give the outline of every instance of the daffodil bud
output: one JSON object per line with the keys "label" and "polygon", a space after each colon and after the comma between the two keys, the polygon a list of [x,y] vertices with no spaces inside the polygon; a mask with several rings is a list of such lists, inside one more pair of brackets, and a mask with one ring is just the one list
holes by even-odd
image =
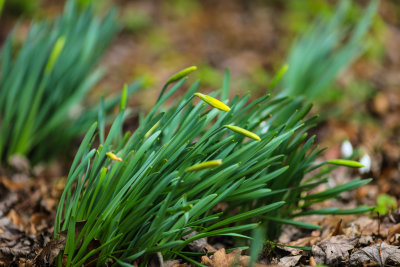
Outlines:
{"label": "daffodil bud", "polygon": [[222,160],[211,160],[213,161],[208,161],[196,164],[189,167],[184,171],[188,172],[192,172],[199,171],[204,169],[213,168],[218,166],[222,164]]}
{"label": "daffodil bud", "polygon": [[166,84],[169,84],[177,81],[186,76],[197,69],[197,67],[195,66],[191,66],[175,74],[171,77],[169,79]]}
{"label": "daffodil bud", "polygon": [[117,156],[113,153],[111,152],[107,152],[106,154],[110,159],[114,161],[118,161],[122,162],[122,158],[121,158]]}
{"label": "daffodil bud", "polygon": [[194,95],[199,97],[200,98],[208,104],[220,110],[225,111],[230,111],[230,108],[222,102],[221,101],[210,96],[199,93],[195,93]]}
{"label": "daffodil bud", "polygon": [[243,135],[258,141],[262,140],[261,139],[258,135],[254,133],[240,127],[231,125],[225,125],[224,127],[236,132]]}

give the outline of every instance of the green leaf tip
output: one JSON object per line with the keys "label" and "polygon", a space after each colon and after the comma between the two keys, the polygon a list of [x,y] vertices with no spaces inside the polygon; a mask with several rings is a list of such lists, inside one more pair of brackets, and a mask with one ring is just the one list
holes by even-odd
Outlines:
{"label": "green leaf tip", "polygon": [[356,168],[360,168],[365,166],[364,165],[356,161],[350,160],[339,159],[335,159],[333,160],[328,160],[327,162],[331,164],[339,165],[344,166]]}
{"label": "green leaf tip", "polygon": [[219,100],[207,95],[205,95],[201,93],[194,93],[194,95],[198,97],[204,101],[208,104],[220,110],[225,111],[229,111],[231,110],[229,106],[225,105],[224,103]]}
{"label": "green leaf tip", "polygon": [[144,136],[145,140],[146,139],[153,133],[160,123],[160,120],[156,122],[148,131]]}
{"label": "green leaf tip", "polygon": [[275,76],[273,78],[270,84],[269,88],[273,88],[278,84],[289,68],[289,66],[288,64],[284,64],[279,70]]}
{"label": "green leaf tip", "polygon": [[166,84],[169,84],[177,81],[186,76],[192,72],[196,70],[197,70],[197,66],[193,66],[186,68],[175,74],[169,78]]}
{"label": "green leaf tip", "polygon": [[128,87],[126,83],[125,83],[123,87],[122,96],[121,94],[120,110],[125,110],[127,101],[128,93]]}
{"label": "green leaf tip", "polygon": [[66,38],[65,36],[60,36],[56,41],[51,52],[47,63],[45,68],[45,72],[46,74],[50,73],[53,69],[54,66],[62,51],[65,44]]}
{"label": "green leaf tip", "polygon": [[256,134],[240,127],[231,125],[224,125],[224,127],[236,132],[258,141],[261,141],[261,138]]}
{"label": "green leaf tip", "polygon": [[186,168],[185,172],[193,172],[216,167],[222,164],[222,160],[211,160],[213,161],[208,161],[196,164],[191,166],[187,168]]}

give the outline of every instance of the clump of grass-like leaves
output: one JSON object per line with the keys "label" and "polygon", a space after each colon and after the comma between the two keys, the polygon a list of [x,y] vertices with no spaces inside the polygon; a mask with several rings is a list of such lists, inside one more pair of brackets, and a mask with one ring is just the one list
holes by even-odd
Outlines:
{"label": "clump of grass-like leaves", "polygon": [[[107,16],[101,19],[95,16],[90,8],[81,11],[77,8],[74,0],[69,0],[66,5],[64,13],[52,23],[40,22],[32,23],[27,38],[19,49],[15,44],[12,32],[1,50],[0,65],[0,163],[15,154],[21,154],[28,157],[34,161],[42,160],[58,152],[74,137],[86,131],[97,117],[97,110],[86,110],[81,107],[82,101],[88,92],[99,79],[103,73],[99,70],[93,72],[94,67],[110,42],[117,29],[114,12],[110,12]],[[107,103],[106,106],[109,110],[111,103]]]}
{"label": "clump of grass-like leaves", "polygon": [[[66,245],[59,258],[59,265],[64,254],[67,266],[79,266],[94,261],[99,265],[103,265],[110,260],[122,264],[134,261],[145,264],[153,253],[159,252],[166,258],[181,257],[194,262],[184,250],[185,246],[196,239],[220,235],[246,239],[251,230],[260,225],[267,227],[268,238],[274,238],[283,222],[309,228],[320,228],[316,225],[307,224],[291,220],[296,216],[310,214],[343,214],[369,211],[371,207],[348,210],[329,209],[325,210],[312,210],[309,206],[314,203],[338,196],[342,192],[361,186],[370,181],[357,179],[319,193],[308,193],[311,189],[327,181],[325,164],[336,164],[357,167],[357,162],[336,160],[316,164],[315,160],[320,151],[313,145],[314,137],[307,137],[306,131],[313,126],[315,117],[304,119],[311,106],[295,112],[283,123],[278,120],[281,109],[293,101],[286,97],[276,99],[267,94],[254,101],[249,101],[249,94],[228,99],[229,77],[228,71],[222,89],[209,95],[199,93],[199,82],[195,82],[175,104],[167,108],[162,106],[186,81],[185,75],[189,73],[186,69],[169,80],[153,108],[146,117],[142,118],[138,127],[133,133],[121,134],[126,100],[122,99],[121,109],[104,141],[97,147],[92,147],[98,125],[93,124],[83,140],[69,173],[65,189],[60,201],[55,226],[55,238],[65,237]],[[214,209],[218,203],[227,203],[227,208],[220,212]],[[174,82],[178,82],[167,92],[167,86]],[[304,179],[305,175],[314,170],[314,175]],[[101,126],[98,134],[105,136]],[[261,244],[259,237],[256,243]]]}
{"label": "clump of grass-like leaves", "polygon": [[292,47],[289,53],[288,62],[290,66],[289,70],[282,80],[282,95],[299,96],[305,96],[310,100],[317,99],[326,101],[328,96],[332,96],[331,92],[327,91],[339,73],[347,67],[359,56],[363,49],[362,42],[365,37],[377,11],[378,1],[372,0],[355,25],[349,25],[348,19],[353,3],[347,0],[341,0],[333,17],[328,21],[320,19],[311,26],[306,33],[299,37]]}

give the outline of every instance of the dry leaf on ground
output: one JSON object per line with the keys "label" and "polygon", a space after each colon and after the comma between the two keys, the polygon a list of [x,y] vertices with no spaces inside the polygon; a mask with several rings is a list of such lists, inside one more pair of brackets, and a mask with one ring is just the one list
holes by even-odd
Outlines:
{"label": "dry leaf on ground", "polygon": [[369,247],[366,247],[362,249],[358,250],[352,254],[350,260],[351,264],[357,266],[361,265],[366,264],[370,262],[377,264],[380,266],[386,266],[386,264],[395,265],[397,266],[400,265],[400,249],[396,246],[389,245],[385,242],[382,242]]}
{"label": "dry leaf on ground", "polygon": [[[196,252],[200,252],[200,253],[205,251],[207,244],[207,238],[205,237],[206,238],[201,238],[189,243],[188,246],[191,251]],[[185,240],[194,236],[199,233],[196,232],[198,231],[194,231],[189,234],[182,237]]]}
{"label": "dry leaf on ground", "polygon": [[284,257],[279,260],[279,265],[285,266],[287,267],[291,267],[296,266],[302,256],[303,255],[298,255],[296,256],[288,256]]}
{"label": "dry leaf on ground", "polygon": [[347,261],[349,258],[349,250],[352,250],[357,243],[359,238],[348,238],[342,235],[338,235],[325,240],[318,243],[312,247],[312,253],[315,259],[318,264],[338,265],[343,261]]}
{"label": "dry leaf on ground", "polygon": [[[202,256],[201,263],[207,265],[205,266],[214,267],[229,267],[233,266],[240,267],[244,267],[248,266],[250,258],[249,256],[241,255],[242,251],[241,249],[236,249],[231,252],[227,254],[224,248],[222,248],[217,251],[211,256],[210,257],[206,256]],[[266,265],[262,264],[257,264],[257,263],[253,266],[258,267],[266,267]]]}

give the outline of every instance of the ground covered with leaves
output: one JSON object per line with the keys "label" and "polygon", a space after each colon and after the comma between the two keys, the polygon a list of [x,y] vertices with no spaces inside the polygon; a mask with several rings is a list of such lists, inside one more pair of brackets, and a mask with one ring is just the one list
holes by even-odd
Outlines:
{"label": "ground covered with leaves", "polygon": [[[339,77],[336,87],[347,97],[334,105],[333,101],[328,105],[341,110],[339,115],[326,116],[326,120],[315,130],[319,145],[329,147],[323,158],[340,158],[344,152],[342,147],[344,140],[349,140],[354,148],[360,148],[360,158],[367,154],[370,159],[370,167],[360,173],[342,168],[335,169],[330,178],[329,186],[341,184],[356,176],[373,177],[373,182],[354,191],[342,194],[341,198],[326,201],[317,208],[353,208],[359,205],[377,205],[377,199],[384,194],[391,196],[396,202],[383,201],[383,212],[360,215],[313,216],[301,217],[301,221],[320,225],[321,229],[312,231],[284,225],[282,233],[276,242],[283,245],[267,244],[256,266],[315,266],[319,264],[347,266],[400,266],[400,211],[399,207],[400,184],[400,53],[398,47],[400,40],[400,8],[395,1],[381,1],[379,11],[382,28],[374,28],[369,39],[378,39],[382,44],[362,57]],[[123,82],[138,74],[147,76],[149,88],[160,88],[159,84],[169,75],[181,67],[196,64],[203,70],[199,77],[205,80],[207,86],[215,86],[224,68],[229,66],[237,80],[232,82],[237,92],[254,88],[254,94],[263,89],[262,84],[270,78],[267,73],[277,67],[282,61],[296,30],[309,23],[309,18],[301,18],[305,12],[279,3],[264,5],[257,2],[249,4],[245,1],[221,1],[216,5],[208,1],[191,6],[183,4],[178,8],[161,7],[151,1],[117,1],[122,7],[126,27],[118,37],[102,64],[109,67],[110,72],[98,87],[107,86],[117,91]],[[10,159],[9,168],[0,170],[0,266],[42,266],[52,263],[64,244],[62,239],[56,242],[53,238],[53,227],[58,201],[63,190],[70,162],[67,155],[64,159],[45,165],[32,166],[28,160],[18,156]],[[193,252],[193,258],[207,266],[247,266],[249,259],[246,250],[229,250],[233,246],[228,238],[209,238],[189,245],[187,249]],[[147,108],[151,106],[157,89],[149,89],[139,93],[129,104]],[[188,259],[164,261],[160,255],[155,255],[151,263],[155,266],[192,266]],[[1,36],[5,36],[16,18],[7,14],[1,18]],[[44,16],[57,12],[63,5],[50,1]],[[298,18],[302,22],[297,25],[288,24],[281,18]],[[133,118],[126,127],[135,127],[138,118]],[[132,21],[129,15],[139,13],[143,16]],[[156,80],[152,80],[151,72],[159,73]],[[323,108],[317,104],[316,113],[324,112]],[[181,14],[190,11],[191,17]],[[198,42],[206,38],[209,42]],[[23,27],[20,36],[24,36]]]}

